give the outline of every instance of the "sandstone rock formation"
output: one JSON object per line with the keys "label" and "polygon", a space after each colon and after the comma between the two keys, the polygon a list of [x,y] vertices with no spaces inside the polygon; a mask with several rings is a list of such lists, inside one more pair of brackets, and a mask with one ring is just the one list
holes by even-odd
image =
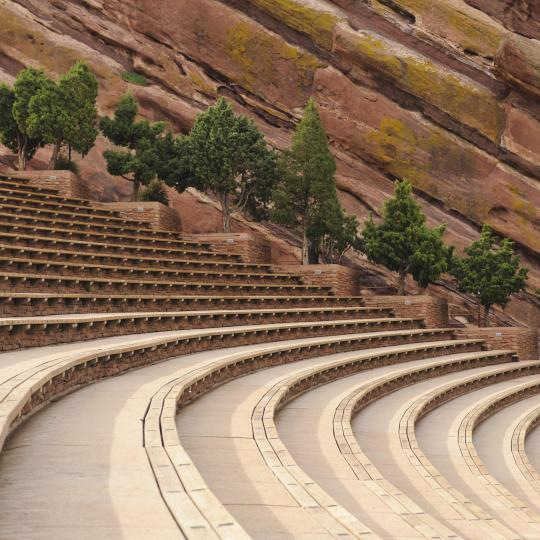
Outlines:
{"label": "sandstone rock formation", "polygon": [[[40,65],[52,73],[65,71],[77,57],[89,61],[100,78],[100,110],[106,114],[121,94],[129,89],[139,100],[146,116],[168,120],[178,131],[187,131],[198,113],[221,94],[230,98],[237,109],[255,119],[273,144],[281,149],[289,143],[292,129],[309,95],[318,102],[338,161],[338,183],[344,205],[361,218],[378,207],[392,190],[392,179],[405,177],[413,182],[431,223],[448,222],[448,240],[461,247],[474,238],[483,222],[515,240],[531,270],[531,287],[540,287],[540,46],[539,8],[529,0],[214,0],[0,0],[0,80],[10,81],[22,65]],[[100,198],[123,198],[127,192],[122,182],[107,176],[97,150],[81,164]],[[524,297],[515,312],[522,320],[540,316],[538,299]],[[152,84],[146,87],[127,84],[120,75],[129,69],[145,75]],[[185,210],[189,195],[176,204]]]}

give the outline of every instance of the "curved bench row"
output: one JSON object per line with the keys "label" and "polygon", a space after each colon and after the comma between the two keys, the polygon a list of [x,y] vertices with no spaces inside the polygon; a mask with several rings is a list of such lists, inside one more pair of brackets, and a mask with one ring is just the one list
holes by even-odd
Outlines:
{"label": "curved bench row", "polygon": [[[153,337],[138,340],[133,344],[94,349],[90,346],[82,352],[53,355],[2,383],[0,387],[0,441],[4,441],[6,436],[21,420],[51,399],[76,386],[158,360],[191,352],[249,343],[249,332],[252,331],[254,342],[260,342],[261,336],[257,336],[249,327],[224,331],[173,332],[159,338]],[[279,362],[290,361],[298,357],[307,357],[362,348],[431,339],[438,336],[450,336],[447,331],[417,331],[362,334],[340,338],[312,338],[294,346],[273,345],[274,349],[263,355],[263,365],[274,365]],[[475,350],[481,346],[478,340],[462,340],[442,343],[434,346],[442,351],[453,350]],[[218,377],[224,380],[249,371],[245,359],[237,359],[232,366],[218,368]],[[190,391],[186,394],[190,400],[210,384],[208,378],[204,376],[190,386]],[[211,387],[216,385],[213,379]],[[422,346],[414,345],[416,349]]]}
{"label": "curved bench row", "polygon": [[[308,295],[297,296],[249,295],[238,296],[186,295],[139,294],[115,294],[105,295],[86,293],[47,293],[27,292],[17,293],[0,291],[0,314],[5,316],[36,315],[61,315],[67,313],[107,313],[120,311],[133,312],[164,312],[185,310],[202,310],[206,308],[221,309],[272,308],[319,308],[322,304],[326,307],[354,307],[364,305],[361,297],[312,296]],[[391,313],[389,309],[381,308],[371,308],[379,310],[380,316]]]}
{"label": "curved bench row", "polygon": [[[117,335],[201,328],[230,327],[242,325],[253,325],[253,331],[261,331],[256,325],[267,324],[264,330],[273,335],[283,333],[289,336],[300,332],[304,336],[349,334],[364,331],[418,329],[423,327],[423,321],[419,318],[367,318],[347,319],[341,318],[338,311],[334,321],[332,312],[316,312],[292,310],[245,311],[225,311],[173,312],[147,313],[124,313],[112,315],[67,315],[50,318],[44,317],[0,319],[0,350],[13,350],[19,348],[48,345],[73,341],[81,341]],[[372,315],[368,309],[363,313],[361,307],[356,314],[361,315]]]}
{"label": "curved bench row", "polygon": [[341,454],[358,480],[364,482],[376,497],[380,497],[393,513],[403,519],[422,536],[429,538],[441,537],[448,538],[456,535],[445,524],[435,519],[415,502],[393,485],[390,480],[382,475],[374,464],[362,450],[353,433],[351,422],[353,417],[363,408],[383,396],[415,381],[438,377],[443,374],[456,372],[477,367],[510,361],[511,357],[507,351],[491,351],[482,353],[466,353],[432,362],[423,366],[404,369],[368,382],[350,392],[338,403],[332,415],[334,430],[334,439]]}
{"label": "curved bench row", "polygon": [[[480,495],[486,503],[501,513],[511,514],[508,519],[518,520],[540,526],[540,516],[525,503],[506,489],[504,485],[492,476],[484,465],[477,452],[473,440],[473,433],[480,423],[502,409],[516,402],[534,395],[538,395],[540,391],[540,383],[535,376],[532,381],[528,381],[494,393],[482,399],[465,410],[454,420],[451,431],[455,434],[449,441],[449,447],[456,466],[464,471],[468,470],[472,479],[470,483],[471,488]],[[540,502],[540,493],[530,487],[527,483],[519,482],[520,486],[528,495],[531,499]],[[507,447],[508,438],[504,442],[504,450],[511,454],[511,446]]]}
{"label": "curved bench row", "polygon": [[444,501],[450,503],[453,510],[457,512],[465,522],[482,524],[485,534],[493,538],[516,538],[516,533],[481,508],[451,484],[430,461],[421,450],[416,439],[415,424],[430,411],[445,402],[470,391],[501,381],[513,379],[540,372],[540,362],[521,363],[490,369],[486,373],[462,378],[429,391],[411,400],[395,416],[391,431],[400,447],[401,459],[408,463],[407,468],[411,473],[411,480],[422,484],[422,489],[430,489],[430,493]]}

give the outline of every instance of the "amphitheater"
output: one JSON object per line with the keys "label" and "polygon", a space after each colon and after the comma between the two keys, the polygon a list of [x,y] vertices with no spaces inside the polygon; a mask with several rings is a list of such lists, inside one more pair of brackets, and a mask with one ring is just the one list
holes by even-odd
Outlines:
{"label": "amphitheater", "polygon": [[0,537],[4,539],[240,539],[245,538],[540,539],[540,400],[540,364],[534,330],[511,328],[483,332],[449,327],[444,303],[425,297],[362,297],[344,293],[339,287],[251,260],[223,246],[190,238],[139,220],[20,176],[0,178],[1,352],[0,367]]}

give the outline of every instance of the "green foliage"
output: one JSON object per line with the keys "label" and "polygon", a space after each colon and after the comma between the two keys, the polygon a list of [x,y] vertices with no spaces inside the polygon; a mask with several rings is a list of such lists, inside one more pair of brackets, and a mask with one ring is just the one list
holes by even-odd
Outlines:
{"label": "green foliage", "polygon": [[381,224],[376,224],[371,215],[365,223],[361,243],[361,248],[371,261],[382,265],[399,274],[398,294],[404,294],[404,284],[406,275],[410,274],[420,286],[425,287],[436,280],[440,275],[448,270],[452,255],[452,248],[446,247],[442,239],[445,228],[444,224],[431,230],[425,224],[426,219],[419,205],[413,200],[411,183],[405,181],[397,183],[394,196],[385,203],[382,213],[382,220]]}
{"label": "green foliage", "polygon": [[189,137],[188,148],[191,170],[198,186],[204,190],[213,193],[220,201],[223,217],[223,231],[228,232],[230,225],[230,216],[233,212],[246,210],[256,218],[264,217],[266,209],[277,174],[277,157],[275,152],[267,147],[263,136],[253,122],[245,117],[235,115],[230,105],[222,98],[215,104],[199,115]]}
{"label": "green foliage", "polygon": [[483,226],[480,238],[465,249],[466,258],[454,258],[452,273],[456,279],[461,290],[476,297],[478,301],[484,308],[484,323],[489,326],[489,311],[492,305],[505,306],[511,295],[524,289],[527,282],[528,270],[520,266],[520,258],[514,253],[512,241],[506,238],[497,243],[497,239],[492,233],[489,227]]}
{"label": "green foliage", "polygon": [[94,145],[97,134],[97,116],[96,101],[98,93],[98,84],[95,76],[90,67],[84,62],[77,62],[68,72],[57,81],[47,79],[42,85],[40,89],[29,102],[27,122],[28,131],[31,136],[53,145],[53,152],[49,167],[54,170],[62,147],[67,146],[83,155],[87,154]]}
{"label": "green foliage", "polygon": [[104,135],[116,145],[127,149],[118,151],[108,150],[103,154],[107,162],[107,167],[110,174],[117,175],[133,181],[135,194],[137,194],[140,184],[147,184],[156,177],[182,192],[187,187],[189,178],[189,170],[185,138],[175,137],[167,131],[165,122],[149,122],[145,120],[137,120],[138,106],[136,99],[131,94],[126,94],[120,100],[115,110],[113,118],[105,117],[101,119],[100,128]]}
{"label": "green foliage", "polygon": [[43,70],[38,70],[30,67],[20,71],[12,89],[5,85],[0,85],[0,142],[12,151],[18,155],[18,165],[20,170],[24,170],[28,162],[33,156],[39,147],[44,145],[43,139],[39,136],[31,134],[29,128],[30,106],[33,99],[42,91],[49,81]]}
{"label": "green foliage", "polygon": [[71,171],[78,175],[80,173],[80,169],[77,163],[71,160],[67,157],[62,154],[58,158],[56,166],[56,170],[64,170]]}
{"label": "green foliage", "polygon": [[141,86],[148,86],[149,82],[144,75],[131,71],[123,71],[122,76],[123,80],[129,83]]}
{"label": "green foliage", "polygon": [[302,260],[304,264],[312,262],[320,256],[324,262],[334,262],[340,259],[342,254],[350,247],[354,247],[357,243],[356,228],[356,217],[346,216],[338,200],[334,178],[335,168],[335,161],[330,151],[326,134],[314,101],[309,99],[304,115],[295,132],[291,149],[284,154],[282,164],[283,174],[272,194],[273,206],[270,219],[278,223],[289,227],[300,228],[303,233]]}
{"label": "green foliage", "polygon": [[138,192],[137,199],[139,201],[150,201],[159,202],[165,205],[168,205],[168,196],[165,188],[165,184],[157,178],[152,179],[148,185],[143,188]]}

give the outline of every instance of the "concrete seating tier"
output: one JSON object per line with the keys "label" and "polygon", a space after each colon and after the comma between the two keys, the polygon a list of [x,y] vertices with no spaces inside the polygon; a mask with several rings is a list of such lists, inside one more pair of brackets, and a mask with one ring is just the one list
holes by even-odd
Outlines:
{"label": "concrete seating tier", "polygon": [[[87,204],[81,204],[67,203],[55,200],[51,200],[50,196],[46,196],[30,193],[26,193],[19,190],[5,189],[0,182],[0,203],[2,207],[11,208],[30,209],[34,212],[52,213],[54,216],[58,213],[66,212],[68,216],[84,216],[91,221],[96,220],[103,220],[104,223],[116,223],[122,225],[133,225],[133,222],[120,216],[120,214],[116,211],[91,207]],[[148,228],[149,224],[145,222],[140,222],[140,228]]]}
{"label": "concrete seating tier", "polygon": [[[137,266],[157,268],[176,268],[205,270],[246,272],[251,271],[270,273],[273,267],[269,264],[257,264],[233,261],[217,260],[208,259],[204,257],[205,253],[196,251],[191,254],[199,258],[167,258],[166,256],[158,258],[150,256],[109,253],[105,253],[97,251],[71,251],[63,249],[61,244],[57,243],[57,248],[53,249],[18,246],[13,243],[0,243],[0,254],[5,257],[20,259],[29,258],[68,263],[87,263],[99,265],[132,266]],[[214,257],[220,254],[213,252],[207,254]]]}
{"label": "concrete seating tier", "polygon": [[185,246],[189,244],[199,246],[198,242],[178,240],[178,233],[166,231],[162,231],[141,227],[95,223],[89,220],[85,220],[84,216],[77,219],[63,219],[56,217],[45,217],[30,209],[25,213],[11,210],[0,204],[2,219],[0,223],[1,230],[8,231],[10,222],[13,226],[23,225],[34,227],[40,227],[46,230],[55,230],[57,235],[64,235],[69,234],[74,236],[81,235],[90,236],[94,238],[106,238],[109,242],[119,238],[123,239],[127,237],[137,242],[159,242],[165,245],[176,245]]}
{"label": "concrete seating tier", "polygon": [[[488,396],[477,399],[470,405],[464,408],[455,418],[451,427],[448,445],[449,453],[453,463],[461,470],[464,480],[470,489],[496,514],[498,518],[506,522],[515,529],[521,527],[521,523],[525,522],[540,531],[540,514],[534,509],[528,507],[525,499],[521,499],[509,490],[504,483],[495,478],[486,467],[478,453],[473,440],[473,435],[478,426],[488,418],[505,408],[529,397],[536,396],[540,393],[540,382],[537,376],[523,377],[524,382],[514,381],[505,388],[498,389],[498,384]],[[540,493],[530,489],[530,484],[518,480],[519,489],[526,494],[528,499],[535,501],[537,505],[540,501]],[[517,522],[517,527],[512,525]]]}
{"label": "concrete seating tier", "polygon": [[[349,360],[326,364],[321,367],[309,368],[286,378],[271,387],[258,403],[254,411],[252,423],[257,443],[268,464],[286,487],[299,499],[299,503],[305,506],[317,507],[330,513],[336,523],[333,533],[338,534],[347,531],[357,538],[367,533],[366,526],[351,515],[334,500],[297,465],[280,438],[274,422],[275,414],[280,407],[308,389],[355,372]],[[411,351],[404,346],[400,352],[381,354],[383,360],[376,354],[367,355],[356,365],[356,370],[364,370],[390,363],[437,356],[442,351],[428,349]],[[481,362],[486,363],[499,360],[504,361],[508,359],[508,355],[501,354],[490,357],[480,355]],[[436,364],[432,364],[425,372],[428,376],[434,373]],[[447,360],[442,364],[446,369],[453,364]],[[454,369],[461,369],[462,365],[459,361],[454,364]],[[304,497],[298,497],[297,492],[304,489]],[[439,532],[433,529],[433,537],[438,536]],[[472,363],[475,357],[467,359]],[[446,529],[444,533],[448,534],[450,530]]]}
{"label": "concrete seating tier", "polygon": [[[308,296],[276,296],[272,295],[256,296],[245,295],[237,296],[207,296],[203,295],[191,296],[164,295],[160,294],[142,295],[129,294],[105,295],[94,294],[16,293],[0,291],[0,315],[7,316],[57,315],[68,313],[105,313],[122,311],[151,312],[162,311],[160,312],[177,311],[181,309],[196,310],[208,309],[287,308],[317,308],[321,306],[325,308],[362,306],[362,298],[358,297]],[[389,314],[391,310],[383,308],[375,308],[372,313]]]}
{"label": "concrete seating tier", "polygon": [[431,497],[440,504],[449,504],[459,515],[462,523],[459,527],[465,535],[468,528],[475,524],[481,525],[488,538],[508,538],[525,537],[539,533],[533,532],[535,528],[525,521],[503,522],[501,512],[490,512],[483,504],[479,505],[451,483],[433,464],[422,451],[415,434],[415,427],[419,420],[438,407],[447,402],[474,390],[502,382],[540,373],[540,362],[520,362],[520,363],[491,368],[482,373],[471,376],[458,378],[450,383],[442,384],[410,400],[395,414],[395,420],[390,428],[393,438],[399,446],[403,460],[403,466],[409,473],[409,478],[424,490],[428,490]]}
{"label": "concrete seating tier", "polygon": [[[328,311],[324,312],[282,310],[250,311],[232,311],[210,312],[206,311],[166,313],[125,313],[113,315],[62,315],[51,318],[43,317],[0,319],[0,350],[5,351],[28,347],[37,347],[67,342],[82,341],[118,335],[157,332],[186,329],[220,327],[233,327],[242,324],[258,325],[262,322],[274,324],[265,327],[265,331],[270,335],[276,336],[282,333],[289,339],[289,334],[299,332],[304,336],[333,335],[356,333],[362,331],[397,330],[421,328],[423,323],[421,319],[408,318],[356,319],[339,319],[340,313]],[[337,315],[337,320],[330,321],[327,319]]]}
{"label": "concrete seating tier", "polygon": [[504,436],[503,443],[503,449],[505,461],[513,477],[520,487],[530,500],[536,503],[536,508],[540,508],[540,475],[531,462],[527,454],[526,443],[527,436],[537,427],[540,421],[540,404],[535,404],[530,407],[512,423],[508,427]]}
{"label": "concrete seating tier", "polygon": [[0,255],[0,269],[7,272],[40,274],[44,276],[49,275],[63,275],[77,277],[84,277],[89,275],[96,277],[138,278],[153,279],[159,281],[170,281],[174,280],[208,282],[212,280],[238,282],[243,283],[250,282],[266,284],[299,285],[303,283],[301,277],[289,274],[250,272],[243,269],[238,271],[224,270],[213,268],[209,270],[185,268],[179,265],[175,269],[167,268],[155,268],[149,264],[132,266],[92,263],[64,262],[32,257],[17,258],[6,255]]}
{"label": "concrete seating tier", "polygon": [[[108,376],[161,359],[200,350],[231,346],[249,342],[246,332],[249,326],[229,332],[215,331],[172,332],[167,337],[140,339],[134,344],[100,347],[95,350],[90,347],[74,353],[49,355],[14,379],[1,384],[2,394],[0,409],[1,441],[24,418],[52,398],[67,391],[75,385],[85,384],[97,378]],[[276,344],[266,347],[252,360],[253,354],[246,356],[232,355],[212,362],[211,369],[192,372],[179,403],[185,403],[227,380],[256,369],[298,359],[367,347],[397,345],[410,342],[410,347],[398,352],[412,359],[414,355],[440,354],[444,351],[471,351],[480,348],[481,342],[477,340],[452,340],[433,343],[433,339],[444,339],[452,336],[450,331],[414,330],[406,332],[386,332],[351,335],[339,338],[314,338],[281,345]],[[166,472],[164,463],[159,461],[164,455],[151,452],[158,482],[165,482],[161,489],[167,500],[182,504],[182,509],[172,515],[185,517],[185,498],[174,495],[170,482],[175,478]],[[199,492],[200,484],[198,489],[190,489],[190,495],[197,500],[207,514],[215,514],[213,506],[208,506],[209,498]],[[182,485],[186,486],[188,479],[197,479],[181,460],[174,459],[172,463],[182,470]],[[363,369],[361,361],[352,359],[336,372],[345,375],[348,370]],[[150,423],[148,417],[145,421],[145,443],[152,447],[152,442],[157,440],[147,427]],[[377,362],[390,362],[391,351],[380,352]],[[149,407],[149,413],[154,413],[155,407]],[[422,341],[424,346],[412,342]]]}
{"label": "concrete seating tier", "polygon": [[255,282],[229,283],[222,279],[218,281],[209,280],[203,281],[182,281],[141,279],[103,278],[92,278],[82,272],[79,276],[71,274],[65,275],[54,273],[47,274],[0,271],[0,291],[24,292],[30,289],[37,292],[87,292],[91,291],[114,294],[123,293],[168,293],[201,294],[206,295],[210,294],[233,295],[244,293],[248,294],[307,295],[333,295],[331,287],[297,284],[259,284]]}
{"label": "concrete seating tier", "polygon": [[59,202],[60,203],[64,202],[68,203],[78,204],[91,207],[90,201],[73,197],[66,197],[62,195],[56,190],[33,185],[28,182],[28,180],[11,178],[2,176],[0,176],[0,188],[6,190],[14,190],[18,193],[27,194],[32,194],[32,196]]}
{"label": "concrete seating tier", "polygon": [[[28,229],[28,231],[18,232],[0,232],[0,241],[11,246],[40,248],[59,249],[69,254],[73,252],[94,253],[97,249],[103,254],[130,255],[134,256],[141,255],[148,257],[153,256],[169,258],[187,258],[201,261],[238,262],[242,261],[240,255],[209,251],[208,245],[199,249],[156,246],[152,244],[133,245],[127,242],[112,244],[75,239],[49,237],[40,229]],[[262,265],[246,263],[252,268],[258,267],[267,268],[271,265]]]}

